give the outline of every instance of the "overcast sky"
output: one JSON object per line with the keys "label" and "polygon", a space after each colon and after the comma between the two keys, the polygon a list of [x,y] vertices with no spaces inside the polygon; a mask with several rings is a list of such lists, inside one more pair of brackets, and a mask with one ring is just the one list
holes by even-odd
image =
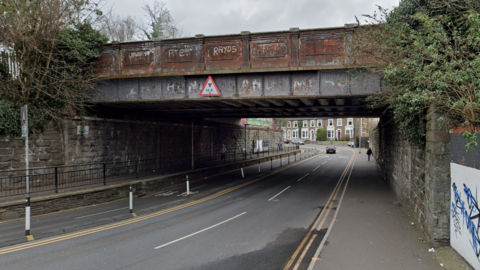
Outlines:
{"label": "overcast sky", "polygon": [[[257,32],[285,30],[295,27],[302,29],[342,26],[346,23],[355,23],[355,15],[360,19],[362,14],[371,14],[377,9],[376,4],[389,9],[398,5],[399,0],[164,0],[173,17],[178,24],[182,25],[188,37],[197,34],[211,35],[234,34],[243,31]],[[113,5],[114,13],[123,16],[131,16],[138,20],[145,19],[142,7],[148,4],[153,7],[153,0],[105,0],[108,6]]]}

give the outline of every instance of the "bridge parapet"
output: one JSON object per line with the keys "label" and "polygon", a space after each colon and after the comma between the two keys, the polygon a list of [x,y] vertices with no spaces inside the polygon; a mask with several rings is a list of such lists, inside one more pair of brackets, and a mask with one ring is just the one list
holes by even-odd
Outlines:
{"label": "bridge parapet", "polygon": [[102,55],[97,64],[97,71],[103,79],[191,75],[246,73],[282,71],[337,69],[351,68],[351,60],[346,52],[349,34],[354,30],[347,26],[346,27],[311,29],[304,30],[297,28],[292,28],[287,31],[252,33],[245,31],[238,34],[215,36],[196,35],[195,37],[154,41],[148,41],[121,43],[112,43],[104,45]]}

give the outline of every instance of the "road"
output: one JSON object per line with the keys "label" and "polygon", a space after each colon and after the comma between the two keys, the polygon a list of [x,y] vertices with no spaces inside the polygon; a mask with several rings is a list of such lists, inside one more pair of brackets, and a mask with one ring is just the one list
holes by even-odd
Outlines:
{"label": "road", "polygon": [[[200,184],[192,188],[195,194],[180,197],[180,191],[172,191],[136,201],[138,217],[122,220],[117,217],[117,223],[101,222],[109,215],[122,210],[117,203],[108,208],[90,208],[80,212],[75,211],[54,215],[38,221],[38,227],[49,227],[57,219],[69,217],[68,227],[77,224],[93,224],[87,229],[70,233],[57,234],[54,229],[44,233],[56,235],[25,244],[0,249],[0,265],[5,269],[203,269],[306,269],[320,246],[342,196],[343,187],[348,180],[356,158],[356,152],[347,148],[341,148],[337,154],[313,156],[296,163],[269,171],[269,164],[264,164],[260,176],[256,166],[245,169],[246,179],[241,179],[238,171],[211,178],[208,184]],[[13,223],[0,227],[6,230],[16,227]]]}

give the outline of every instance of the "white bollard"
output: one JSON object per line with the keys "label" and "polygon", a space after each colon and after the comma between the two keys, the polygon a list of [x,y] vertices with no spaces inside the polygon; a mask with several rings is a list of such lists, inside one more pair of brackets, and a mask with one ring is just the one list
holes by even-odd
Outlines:
{"label": "white bollard", "polygon": [[242,178],[244,178],[244,173],[243,168],[241,168]]}
{"label": "white bollard", "polygon": [[129,207],[130,213],[133,213],[133,192],[132,185],[130,185],[129,194]]}
{"label": "white bollard", "polygon": [[189,195],[189,183],[188,174],[186,177],[186,183],[187,195]]}
{"label": "white bollard", "polygon": [[31,211],[30,206],[30,198],[27,194],[26,201],[25,219],[25,236],[27,236],[27,239],[30,235],[30,215]]}

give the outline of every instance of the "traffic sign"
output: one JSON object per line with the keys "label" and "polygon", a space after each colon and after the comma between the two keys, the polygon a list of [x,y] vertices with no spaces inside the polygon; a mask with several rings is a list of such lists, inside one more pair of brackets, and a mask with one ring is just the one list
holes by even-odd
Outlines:
{"label": "traffic sign", "polygon": [[199,94],[201,96],[220,96],[221,94],[211,76],[208,76],[208,77],[202,89]]}

